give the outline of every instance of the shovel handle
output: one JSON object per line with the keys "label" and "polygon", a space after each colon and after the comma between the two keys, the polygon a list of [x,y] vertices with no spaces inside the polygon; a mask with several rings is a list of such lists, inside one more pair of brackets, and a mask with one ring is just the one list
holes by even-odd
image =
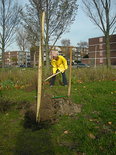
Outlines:
{"label": "shovel handle", "polygon": [[46,81],[60,73],[62,72],[57,72],[57,73],[50,76],[43,81]]}

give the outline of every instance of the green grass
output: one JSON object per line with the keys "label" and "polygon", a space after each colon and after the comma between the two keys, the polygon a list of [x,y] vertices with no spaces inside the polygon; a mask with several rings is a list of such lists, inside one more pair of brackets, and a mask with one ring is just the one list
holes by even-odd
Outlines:
{"label": "green grass", "polygon": [[[24,123],[24,119],[20,109],[17,108],[17,104],[21,104],[24,102],[31,103],[35,102],[36,91],[29,92],[24,89],[1,90],[1,99],[6,97],[9,101],[13,101],[14,106],[10,109],[5,112],[0,113],[0,155],[27,155],[25,154],[32,155],[74,155],[86,153],[84,154],[89,155],[116,155],[115,138],[116,138],[115,134],[115,122],[116,114],[115,116],[116,96],[116,81],[94,81],[92,82],[88,82],[78,83],[72,84],[71,96],[71,100],[75,103],[82,104],[82,112],[73,117],[65,116],[61,117],[58,123],[39,130],[35,130],[27,128],[24,128],[23,123]],[[58,86],[56,81],[56,86],[52,88],[49,87],[49,85],[44,85],[44,93],[48,93],[54,96],[57,95],[67,95],[67,88],[62,86]]]}
{"label": "green grass", "polygon": [[0,92],[1,96],[1,97],[5,98],[10,101],[15,102],[15,103],[17,102],[21,103],[19,102],[25,102],[25,101],[29,102],[33,102],[35,100],[36,96],[36,91],[27,92],[23,89],[11,89],[9,90],[4,90]]}

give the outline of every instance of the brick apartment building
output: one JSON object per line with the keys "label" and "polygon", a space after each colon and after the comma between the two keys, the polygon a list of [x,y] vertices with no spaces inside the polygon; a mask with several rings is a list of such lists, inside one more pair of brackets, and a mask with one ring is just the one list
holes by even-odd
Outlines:
{"label": "brick apartment building", "polygon": [[23,65],[27,66],[30,65],[30,52],[15,51],[8,51],[4,53],[5,62],[5,66],[7,67],[18,66],[16,67]]}
{"label": "brick apartment building", "polygon": [[[89,58],[88,63],[92,65],[105,65],[106,63],[106,50],[105,37],[101,36],[103,37],[91,38],[89,40]],[[115,35],[111,35],[110,38],[110,53],[111,61],[111,65],[116,65],[116,33]]]}
{"label": "brick apartment building", "polygon": [[[32,47],[30,50],[30,51],[31,65],[34,66],[34,67],[38,65],[39,55],[39,47],[35,46],[36,47]],[[65,56],[65,51],[64,53],[61,46],[55,46],[53,47],[49,46],[49,48],[53,48],[51,49],[59,51],[59,54]],[[46,53],[44,49],[43,60],[45,64],[46,62]]]}
{"label": "brick apartment building", "polygon": [[[72,47],[72,49],[73,61],[77,61],[79,60],[84,56],[88,54],[88,48],[79,49],[81,48],[74,46],[73,47],[71,46],[68,47],[64,46],[55,46],[51,48],[53,49],[54,50],[60,51],[59,52],[59,54],[62,55],[69,61],[70,57],[70,47]],[[38,55],[39,48],[37,47],[32,47],[30,50],[31,65],[34,66],[36,66],[38,63],[38,57],[39,53]],[[46,53],[44,51],[43,59],[45,63],[46,61]],[[50,49],[51,47],[51,46],[49,47]]]}

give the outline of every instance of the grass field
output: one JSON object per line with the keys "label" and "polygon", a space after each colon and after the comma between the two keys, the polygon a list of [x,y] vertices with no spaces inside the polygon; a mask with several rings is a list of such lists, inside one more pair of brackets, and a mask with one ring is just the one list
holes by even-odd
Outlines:
{"label": "grass field", "polygon": [[[36,90],[34,87],[36,82],[32,81],[34,86],[28,89],[32,77],[25,77],[29,79],[27,83],[25,79],[20,82],[21,76],[16,70],[18,76],[8,75],[5,71],[2,75],[1,81],[0,98],[0,155],[116,155],[116,148],[115,143],[116,133],[115,128],[116,124],[115,120],[116,116],[116,86],[115,77],[111,76],[116,72],[114,71],[107,71],[108,75],[107,75],[105,70],[100,71],[89,70],[90,73],[94,72],[97,74],[92,75],[88,75],[87,70],[74,70],[75,73],[73,77],[71,93],[71,99],[74,103],[78,104],[82,104],[82,110],[79,114],[72,116],[62,116],[57,123],[52,125],[46,124],[43,128],[39,129],[33,128],[27,128],[23,125],[25,120],[22,113],[24,106],[29,106],[27,105],[36,101]],[[45,91],[44,93],[47,92],[54,95],[63,95],[67,94],[67,88],[59,85],[57,80],[56,85],[52,88],[49,87],[48,83],[45,83],[44,87]],[[19,84],[16,83],[16,79],[19,75],[20,78],[18,78]],[[26,75],[31,75],[28,69]],[[33,76],[37,74],[32,70]],[[81,75],[83,72],[83,76]]]}

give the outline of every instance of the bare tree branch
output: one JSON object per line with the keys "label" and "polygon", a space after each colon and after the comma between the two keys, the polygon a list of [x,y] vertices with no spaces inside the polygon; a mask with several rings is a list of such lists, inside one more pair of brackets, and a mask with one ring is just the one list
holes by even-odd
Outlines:
{"label": "bare tree branch", "polygon": [[3,58],[2,64],[3,62],[2,66],[4,67],[4,54],[6,47],[7,47],[11,44],[13,40],[15,35],[16,29],[19,23],[19,13],[21,9],[21,8],[17,3],[16,4],[14,0],[0,0],[0,42],[2,50],[2,60]]}
{"label": "bare tree branch", "polygon": [[113,15],[113,14],[115,7],[114,9],[110,7],[114,5],[111,5],[111,1],[115,6],[116,8],[116,5],[113,0],[85,0],[87,1],[83,0],[81,1],[83,2],[86,12],[87,16],[89,16],[90,20],[96,25],[98,26],[103,33],[105,37],[106,45],[106,50],[107,64],[108,68],[111,64],[110,57],[110,35],[112,30],[112,33],[114,33],[116,28],[115,23],[116,25],[116,14]]}
{"label": "bare tree branch", "polygon": [[[39,25],[40,24],[36,25],[37,21],[39,23],[41,21],[38,21],[40,17],[41,11],[45,10],[45,16],[46,14],[45,21],[45,40],[46,52],[48,55],[49,50],[48,46],[51,41],[53,40],[52,44],[55,45],[55,44],[61,35],[68,30],[70,26],[73,22],[75,20],[75,16],[77,12],[78,7],[77,2],[77,0],[65,0],[61,1],[57,0],[29,0],[30,4],[28,7],[28,8],[25,13],[23,11],[24,26],[26,23],[29,27],[30,24],[30,30],[28,31],[32,36],[33,34],[33,28],[31,24],[32,22],[35,27],[35,31],[38,36],[40,31],[39,28],[40,28]],[[39,42],[39,37],[38,37],[36,41],[34,42]],[[29,9],[31,12],[31,15],[29,11]],[[32,13],[31,9],[32,10],[34,11]],[[26,15],[26,19],[24,18]],[[49,60],[48,57],[47,60]],[[34,22],[35,20],[35,24]],[[26,29],[26,26],[25,27]]]}

